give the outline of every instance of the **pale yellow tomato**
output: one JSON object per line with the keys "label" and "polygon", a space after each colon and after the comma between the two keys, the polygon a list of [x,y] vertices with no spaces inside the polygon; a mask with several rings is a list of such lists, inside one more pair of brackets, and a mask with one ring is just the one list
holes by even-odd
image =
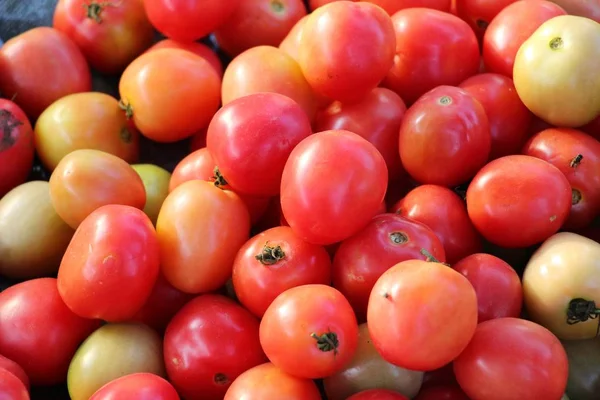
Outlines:
{"label": "pale yellow tomato", "polygon": [[146,203],[143,210],[150,219],[155,226],[156,224],[157,218],[162,205],[169,192],[169,186],[171,175],[168,171],[158,166],[151,164],[134,164],[132,167],[142,179],[146,192]]}

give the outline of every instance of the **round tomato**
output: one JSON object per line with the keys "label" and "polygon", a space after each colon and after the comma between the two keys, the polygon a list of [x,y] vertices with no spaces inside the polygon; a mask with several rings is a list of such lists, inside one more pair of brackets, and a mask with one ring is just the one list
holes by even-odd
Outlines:
{"label": "round tomato", "polygon": [[26,373],[21,366],[20,366],[15,362],[6,357],[0,355],[0,370],[5,370],[9,372],[19,379],[27,390],[29,389],[29,379]]}
{"label": "round tomato", "polygon": [[140,400],[180,400],[177,392],[170,383],[161,377],[150,373],[133,373],[116,379],[103,386],[90,397],[89,400],[113,400],[117,399]]}
{"label": "round tomato", "polygon": [[201,398],[207,400],[221,400],[234,380],[241,374],[249,369],[267,361],[259,342],[259,322],[252,314],[228,298],[218,295],[206,294],[195,298],[185,305],[175,316],[168,325],[164,338],[164,356],[168,377],[183,398]]}
{"label": "round tomato", "polygon": [[450,12],[452,0],[362,0],[372,3],[381,7],[391,16],[400,10],[408,8],[425,8],[434,9],[446,12]]}
{"label": "round tomato", "polygon": [[494,160],[479,171],[468,187],[466,198],[469,217],[478,231],[489,241],[497,245],[510,248],[531,246],[543,241],[558,231],[568,216],[571,205],[571,188],[567,179],[560,170],[547,162],[530,156],[518,155],[511,155]]}
{"label": "round tomato", "polygon": [[173,48],[186,50],[203,58],[211,65],[220,77],[223,77],[223,66],[217,54],[208,46],[199,42],[180,42],[169,39],[164,39],[157,42],[146,51],[151,51],[166,48]]}
{"label": "round tomato", "polygon": [[368,389],[370,390],[362,391],[351,396],[346,400],[409,400],[407,397],[397,392],[385,389]]}
{"label": "round tomato", "polygon": [[559,340],[546,329],[530,321],[514,318],[501,318],[487,321],[479,324],[471,341],[466,348],[454,361],[454,369],[458,382],[469,398],[473,400],[504,400],[508,398],[531,399],[560,399],[565,391],[568,374],[568,363],[566,354]]}
{"label": "round tomato", "polygon": [[468,23],[475,32],[480,40],[482,39],[488,25],[500,11],[517,0],[455,0],[457,15]]}
{"label": "round tomato", "polygon": [[5,369],[0,368],[0,392],[5,399],[10,400],[29,400],[30,398],[27,388],[21,380],[11,372]]}
{"label": "round tomato", "polygon": [[438,386],[428,387],[419,392],[418,396],[413,399],[415,400],[471,400],[462,390],[459,386],[455,385],[442,385]]}

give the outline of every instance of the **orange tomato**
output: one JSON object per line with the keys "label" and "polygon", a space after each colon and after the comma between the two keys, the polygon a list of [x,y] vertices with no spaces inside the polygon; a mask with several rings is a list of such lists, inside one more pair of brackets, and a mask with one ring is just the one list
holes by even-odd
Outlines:
{"label": "orange tomato", "polygon": [[152,51],[164,48],[172,48],[185,50],[193,53],[203,58],[210,63],[220,77],[223,77],[223,67],[219,58],[215,52],[211,48],[204,44],[199,42],[180,42],[170,39],[164,39],[159,41],[146,51]]}

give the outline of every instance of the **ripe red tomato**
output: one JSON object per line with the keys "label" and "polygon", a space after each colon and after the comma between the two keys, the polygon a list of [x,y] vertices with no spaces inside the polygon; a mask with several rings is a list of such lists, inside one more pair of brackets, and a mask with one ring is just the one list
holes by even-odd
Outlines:
{"label": "ripe red tomato", "polygon": [[113,400],[117,399],[140,400],[178,400],[180,399],[174,387],[168,381],[153,373],[137,373],[129,374],[113,380],[103,386],[92,395],[89,400]]}
{"label": "ripe red tomato", "polygon": [[22,382],[26,389],[29,389],[29,379],[26,373],[20,365],[8,358],[4,356],[0,355],[0,370],[5,370],[9,372],[18,378]]}
{"label": "ripe red tomato", "polygon": [[410,400],[405,396],[395,391],[384,389],[371,389],[362,391],[351,396],[346,400]]}
{"label": "ripe red tomato", "polygon": [[414,400],[471,400],[462,390],[459,386],[455,385],[443,385],[439,386],[427,387],[422,389]]}
{"label": "ripe red tomato", "polygon": [[11,372],[7,370],[0,368],[0,391],[3,399],[12,400],[30,400],[30,397],[27,388],[20,379]]}
{"label": "ripe red tomato", "polygon": [[358,325],[351,306],[342,294],[330,286],[314,284],[291,288],[279,295],[267,309],[260,324],[260,342],[269,360],[276,366],[285,372],[301,378],[314,379],[330,376],[341,369],[352,359],[358,343]]}
{"label": "ripe red tomato", "polygon": [[558,231],[568,216],[571,205],[571,188],[568,180],[560,170],[547,162],[530,156],[518,155],[511,155],[494,160],[481,169],[469,185],[466,197],[468,214],[476,229],[489,241],[497,245],[510,248],[527,247],[543,241]]}
{"label": "ripe red tomato", "polygon": [[462,352],[471,339],[477,324],[477,302],[475,290],[464,276],[443,264],[435,262],[418,260],[408,260],[397,264],[383,273],[374,286],[370,296],[367,313],[367,321],[370,335],[376,349],[386,361],[398,366],[413,370],[424,371],[439,368],[449,363]]}
{"label": "ripe red tomato", "polygon": [[151,51],[166,48],[175,48],[189,51],[205,59],[214,69],[220,77],[223,77],[223,66],[217,54],[208,46],[199,42],[180,42],[170,39],[164,39],[157,42],[146,51]]}
{"label": "ripe red tomato", "polygon": [[480,63],[479,46],[473,30],[461,19],[448,13],[437,10],[422,8],[408,8],[395,13],[392,17],[396,39],[396,55],[392,68],[388,71],[383,85],[395,91],[408,104],[412,104],[423,94],[440,85],[456,85],[477,73]]}
{"label": "ripe red tomato", "polygon": [[458,383],[471,400],[497,400],[510,398],[529,399],[560,399],[565,391],[568,374],[568,360],[564,349],[559,340],[547,329],[530,321],[514,318],[499,318],[480,323],[470,343],[454,362],[454,369]]}
{"label": "ripe red tomato", "polygon": [[331,3],[319,8],[310,15],[303,27],[298,51],[299,63],[306,78],[317,94],[333,99],[349,103],[360,101],[383,80],[393,63],[395,43],[393,24],[388,14],[380,8],[369,3],[361,2],[340,1]]}
{"label": "ripe red tomato", "polygon": [[180,310],[168,325],[164,338],[164,356],[168,378],[183,398],[200,398],[207,400],[222,400],[232,382],[241,374],[251,368],[267,361],[259,342],[259,322],[252,314],[228,298],[220,295],[207,294],[194,298]]}
{"label": "ripe red tomato", "polygon": [[408,8],[425,8],[434,9],[446,12],[450,12],[452,0],[363,0],[377,5],[382,8],[391,16],[400,10]]}
{"label": "ripe red tomato", "polygon": [[381,275],[391,267],[402,261],[413,259],[428,259],[421,251],[425,250],[431,255],[442,262],[446,261],[443,244],[431,229],[419,222],[408,220],[396,214],[381,214],[373,218],[366,227],[356,234],[342,241],[335,253],[333,264],[333,285],[348,299],[355,312],[360,323],[366,320],[368,300],[373,287]]}
{"label": "ripe red tomato", "polygon": [[457,15],[469,24],[481,41],[485,32],[490,23],[500,11],[517,0],[456,0],[456,9]]}
{"label": "ripe red tomato", "polygon": [[91,74],[85,58],[76,45],[64,34],[55,29],[48,27],[37,27],[18,35],[7,41],[0,49],[0,92],[7,98],[13,98],[29,117],[35,119],[47,107],[55,101],[64,96],[74,93],[91,91]]}
{"label": "ripe red tomato", "polygon": [[485,109],[477,99],[467,92],[456,87],[440,86],[426,93],[409,108],[404,117],[399,136],[399,150],[402,164],[411,177],[420,183],[447,186],[455,186],[468,181],[487,162],[491,147],[490,127]]}
{"label": "ripe red tomato", "polygon": [[360,231],[379,210],[384,199],[388,179],[385,161],[380,153],[371,143],[354,133],[342,130],[333,130],[316,133],[305,139],[293,149],[284,169],[281,184],[281,207],[286,220],[294,231],[302,238],[313,243],[326,245],[338,242]]}
{"label": "ripe red tomato", "polygon": [[26,181],[33,164],[34,156],[34,148],[32,127],[27,117],[24,112],[18,105],[11,101],[6,99],[0,99],[0,199],[12,189]]}

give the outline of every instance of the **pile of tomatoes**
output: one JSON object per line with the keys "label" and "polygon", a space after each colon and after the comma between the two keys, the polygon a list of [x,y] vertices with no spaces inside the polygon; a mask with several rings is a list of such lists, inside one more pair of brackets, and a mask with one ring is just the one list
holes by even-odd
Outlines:
{"label": "pile of tomatoes", "polygon": [[[79,400],[321,400],[594,400],[600,391],[599,287],[600,283],[600,3],[583,0],[376,0],[362,1],[234,0],[58,0],[52,27],[37,27],[8,40],[0,48],[0,273],[0,397],[13,400],[50,399],[50,386],[67,388],[52,398]],[[174,163],[150,162],[142,149],[148,145]],[[103,76],[119,82],[115,93],[101,84]],[[173,146],[186,149],[184,155],[171,155]]]}

